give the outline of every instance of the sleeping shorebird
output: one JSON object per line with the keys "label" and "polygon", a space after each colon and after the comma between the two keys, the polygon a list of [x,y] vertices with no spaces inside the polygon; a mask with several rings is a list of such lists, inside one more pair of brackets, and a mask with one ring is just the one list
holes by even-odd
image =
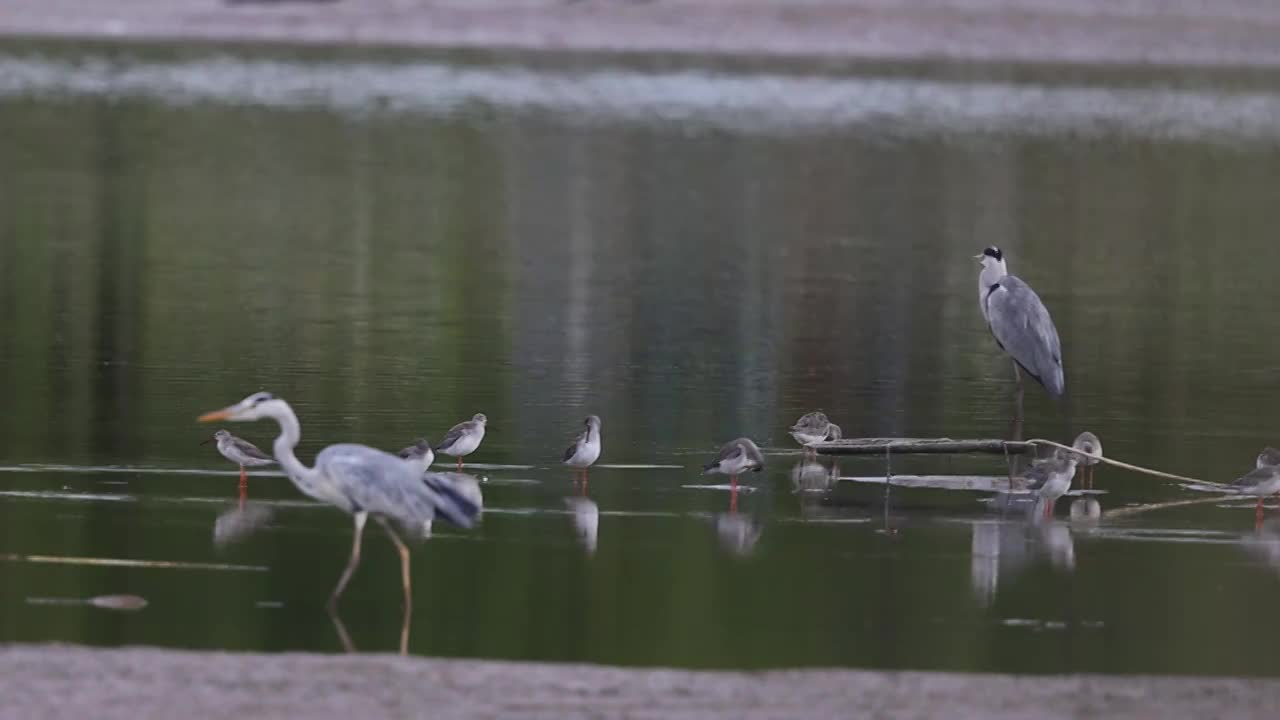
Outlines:
{"label": "sleeping shorebird", "polygon": [[721,474],[730,476],[731,486],[731,510],[736,510],[737,488],[737,476],[745,471],[758,472],[764,468],[764,458],[757,445],[750,438],[742,437],[729,442],[722,446],[715,461],[707,464],[703,467],[703,474]]}
{"label": "sleeping shorebird", "polygon": [[476,413],[471,420],[460,423],[451,428],[440,443],[436,445],[435,451],[454,457],[457,461],[457,469],[461,470],[463,466],[462,458],[474,452],[479,446],[484,437],[488,418],[483,413]]}
{"label": "sleeping shorebird", "polygon": [[242,497],[247,490],[247,476],[246,467],[256,467],[274,464],[276,460],[251,443],[230,433],[224,429],[220,429],[215,432],[214,436],[201,443],[203,445],[215,441],[218,452],[232,462],[238,464],[240,468],[239,489]]}
{"label": "sleeping shorebird", "polygon": [[808,451],[812,450],[809,445],[829,439],[840,439],[842,433],[838,425],[831,423],[826,415],[820,411],[806,413],[790,429],[791,436]]}
{"label": "sleeping shorebird", "polygon": [[564,452],[562,463],[579,470],[584,486],[584,493],[587,476],[587,468],[597,461],[600,455],[602,447],[600,428],[601,424],[600,418],[594,414],[584,420],[585,430],[578,435],[573,442]]}
{"label": "sleeping shorebird", "polygon": [[1093,433],[1086,431],[1079,434],[1072,444],[1073,448],[1087,454],[1083,455],[1075,454],[1079,466],[1084,466],[1081,472],[1082,478],[1082,484],[1085,488],[1092,489],[1094,468],[1100,462],[1099,458],[1103,457],[1102,446],[1098,437]]}
{"label": "sleeping shorebird", "polygon": [[434,453],[429,442],[424,438],[420,438],[413,444],[397,452],[397,456],[420,467],[422,472],[426,472],[430,467],[434,460]]}

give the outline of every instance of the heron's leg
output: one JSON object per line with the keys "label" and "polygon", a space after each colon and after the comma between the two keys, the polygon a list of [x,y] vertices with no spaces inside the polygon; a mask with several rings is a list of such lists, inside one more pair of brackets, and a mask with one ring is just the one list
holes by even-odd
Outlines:
{"label": "heron's leg", "polygon": [[240,469],[239,488],[243,493],[247,488],[247,473],[246,469],[244,465],[240,465]]}
{"label": "heron's leg", "polygon": [[344,624],[338,615],[335,607],[329,606],[328,612],[339,638],[345,652],[350,653],[356,652],[357,650]]}
{"label": "heron's leg", "polygon": [[456,459],[456,467],[459,472],[463,469],[463,464],[462,457],[459,455]]}
{"label": "heron's leg", "polygon": [[729,511],[732,513],[737,513],[737,485],[736,476],[731,476],[731,491]]}
{"label": "heron's leg", "polygon": [[410,553],[409,549],[398,536],[395,532],[390,522],[380,516],[376,518],[393,542],[400,556],[404,594],[404,614],[400,642],[400,654],[407,654],[407,650],[411,610],[411,590]]}
{"label": "heron's leg", "polygon": [[354,530],[352,551],[349,562],[341,576],[338,583],[330,597],[328,604],[331,610],[335,610],[338,599],[342,593],[360,561],[360,552],[363,529],[367,520],[367,512],[361,511],[353,514]]}

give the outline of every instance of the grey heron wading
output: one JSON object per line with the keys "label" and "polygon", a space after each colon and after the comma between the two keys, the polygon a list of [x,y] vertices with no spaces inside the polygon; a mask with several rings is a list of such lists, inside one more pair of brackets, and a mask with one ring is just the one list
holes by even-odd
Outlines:
{"label": "grey heron wading", "polygon": [[197,422],[275,420],[281,430],[273,445],[274,456],[296,487],[311,498],[330,504],[353,516],[354,536],[350,559],[329,600],[332,609],[359,563],[363,529],[370,515],[385,528],[400,555],[406,615],[411,602],[409,550],[392,527],[393,522],[412,536],[419,536],[429,520],[438,514],[451,523],[464,528],[472,527],[479,507],[441,477],[426,483],[420,464],[406,461],[392,454],[359,444],[337,444],[326,447],[317,455],[314,467],[306,467],[296,456],[294,450],[300,439],[300,424],[294,412],[286,401],[264,392],[252,394],[237,404],[201,415]]}
{"label": "grey heron wading", "polygon": [[1008,273],[1004,255],[998,247],[989,247],[975,257],[982,265],[979,277],[980,305],[983,315],[996,342],[1015,362],[1015,378],[1020,390],[1022,385],[1019,367],[1034,378],[1056,399],[1064,394],[1065,384],[1059,336],[1047,309],[1035,291],[1021,279]]}

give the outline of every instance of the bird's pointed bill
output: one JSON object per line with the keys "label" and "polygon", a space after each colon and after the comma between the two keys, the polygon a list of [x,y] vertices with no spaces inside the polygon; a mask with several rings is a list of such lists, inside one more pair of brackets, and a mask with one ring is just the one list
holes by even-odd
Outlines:
{"label": "bird's pointed bill", "polygon": [[235,406],[231,406],[225,408],[205,413],[201,415],[197,418],[197,422],[202,423],[207,423],[221,421],[229,419],[233,411],[235,410]]}

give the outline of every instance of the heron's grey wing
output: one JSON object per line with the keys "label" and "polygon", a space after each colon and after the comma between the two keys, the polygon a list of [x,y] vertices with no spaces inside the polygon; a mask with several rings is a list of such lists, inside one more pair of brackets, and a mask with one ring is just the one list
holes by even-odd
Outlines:
{"label": "heron's grey wing", "polygon": [[1054,396],[1062,396],[1065,384],[1059,337],[1048,311],[1036,293],[1024,282],[1014,276],[1005,276],[989,294],[987,300],[988,318],[992,334],[1003,349]]}
{"label": "heron's grey wing", "polygon": [[466,431],[470,421],[454,425],[446,434],[439,444],[434,448],[438,450],[449,447],[463,436]]}
{"label": "heron's grey wing", "polygon": [[243,439],[232,436],[232,442],[242,454],[253,459],[266,461],[275,462],[275,458],[259,449],[257,446]]}
{"label": "heron's grey wing", "polygon": [[461,509],[453,497],[442,497],[437,488],[425,484],[421,475],[396,456],[363,445],[335,445],[325,449],[316,459],[326,478],[350,501],[353,510],[363,510],[393,519],[408,532],[418,535],[422,533],[425,521],[432,519],[437,511],[453,524],[470,528],[476,509],[473,505]]}

